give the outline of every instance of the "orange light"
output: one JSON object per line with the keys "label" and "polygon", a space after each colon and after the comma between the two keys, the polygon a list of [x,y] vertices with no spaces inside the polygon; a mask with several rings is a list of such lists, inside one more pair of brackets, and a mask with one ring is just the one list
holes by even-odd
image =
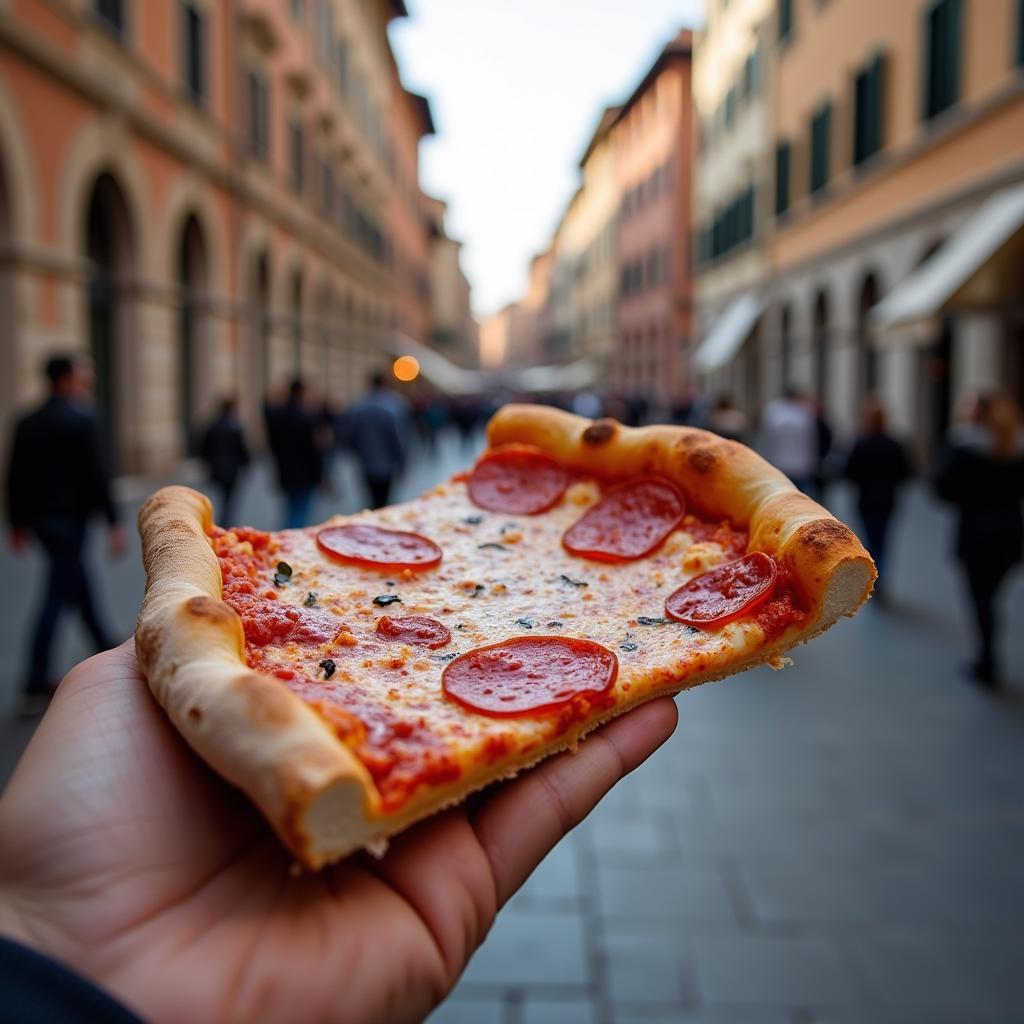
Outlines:
{"label": "orange light", "polygon": [[405,355],[399,357],[394,361],[393,368],[394,377],[401,382],[410,382],[416,379],[420,372],[420,366],[418,360],[414,357]]}

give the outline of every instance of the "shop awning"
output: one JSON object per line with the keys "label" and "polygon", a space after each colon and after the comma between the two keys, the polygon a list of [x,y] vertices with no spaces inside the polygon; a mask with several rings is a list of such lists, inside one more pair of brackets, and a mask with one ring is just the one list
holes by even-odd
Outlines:
{"label": "shop awning", "polygon": [[414,357],[418,361],[421,375],[442,392],[453,396],[478,394],[486,390],[484,379],[478,371],[459,366],[433,349],[401,333],[393,333],[388,339],[385,346],[389,354],[395,357],[406,355]]}
{"label": "shop awning", "polygon": [[547,365],[530,367],[508,374],[504,381],[507,385],[517,390],[537,393],[563,391],[575,391],[593,386],[598,381],[599,369],[592,359],[584,357],[566,365]]}
{"label": "shop awning", "polygon": [[1024,229],[1024,183],[993,194],[949,238],[935,253],[869,311],[869,324],[878,344],[895,343],[926,344],[934,339],[936,317],[947,310],[991,307],[1001,300],[999,256]]}
{"label": "shop awning", "polygon": [[751,291],[743,294],[730,304],[699,345],[694,355],[694,364],[698,372],[709,373],[724,367],[733,360],[753,332],[764,309],[764,300],[756,293]]}

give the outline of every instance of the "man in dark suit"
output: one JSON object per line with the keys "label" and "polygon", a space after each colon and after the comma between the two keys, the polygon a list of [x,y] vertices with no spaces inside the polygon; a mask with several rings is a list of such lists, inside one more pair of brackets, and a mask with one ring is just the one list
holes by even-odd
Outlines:
{"label": "man in dark suit", "polygon": [[323,454],[317,442],[317,419],[306,406],[306,389],[303,381],[296,379],[290,384],[287,400],[280,406],[268,405],[265,409],[268,444],[276,464],[278,479],[285,498],[286,512],[285,529],[299,528],[307,525],[315,490],[323,481]]}
{"label": "man in dark suit", "polygon": [[50,389],[48,400],[17,423],[11,450],[7,481],[7,507],[11,547],[17,552],[25,549],[33,536],[39,541],[49,558],[49,575],[45,597],[37,616],[24,686],[26,705],[44,703],[55,685],[50,675],[50,651],[57,622],[63,608],[77,609],[99,650],[114,645],[96,610],[82,557],[88,522],[99,511],[107,519],[111,554],[121,555],[126,542],[110,492],[109,478],[98,421],[90,402],[93,383],[92,365],[84,356],[54,356],[45,367]]}

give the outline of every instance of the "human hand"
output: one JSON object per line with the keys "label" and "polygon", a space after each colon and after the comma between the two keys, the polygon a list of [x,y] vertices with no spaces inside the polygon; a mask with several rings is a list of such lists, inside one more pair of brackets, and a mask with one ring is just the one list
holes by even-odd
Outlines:
{"label": "human hand", "polygon": [[127,548],[127,536],[123,527],[118,524],[111,524],[108,528],[107,534],[108,544],[108,550],[111,557],[116,558],[120,558],[125,552]]}
{"label": "human hand", "polygon": [[449,992],[503,905],[557,841],[583,818],[609,789],[667,739],[676,724],[675,705],[669,699],[654,700],[598,731],[573,754],[558,755],[515,780],[487,790],[479,801],[433,817],[394,839],[383,860],[360,854],[318,874],[290,875],[289,857],[252,806],[193,755],[147,691],[130,642],[78,665],[63,682],[0,801],[0,930],[91,978],[149,1021],[193,1020],[397,1022],[419,1020]]}
{"label": "human hand", "polygon": [[9,532],[8,537],[8,543],[11,550],[16,554],[20,555],[28,548],[30,541],[30,534],[28,530],[18,527],[12,527]]}

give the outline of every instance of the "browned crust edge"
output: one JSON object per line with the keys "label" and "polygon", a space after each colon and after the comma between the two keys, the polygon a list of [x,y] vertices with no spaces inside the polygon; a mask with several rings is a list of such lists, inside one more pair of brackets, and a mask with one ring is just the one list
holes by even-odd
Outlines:
{"label": "browned crust edge", "polygon": [[517,442],[535,444],[582,471],[606,478],[656,472],[675,480],[702,514],[730,519],[735,525],[749,525],[752,546],[770,552],[798,577],[815,610],[799,634],[789,633],[745,659],[662,686],[577,727],[532,753],[528,763],[509,759],[482,766],[449,786],[421,791],[399,813],[381,814],[378,794],[367,771],[318,714],[277,679],[246,668],[241,620],[221,599],[221,571],[208,539],[212,508],[204,496],[185,487],[167,487],[151,497],[139,513],[147,585],[136,633],[136,650],[152,692],[188,743],[218,772],[249,795],[300,862],[314,870],[361,847],[382,851],[388,837],[498,779],[510,777],[555,753],[575,746],[583,735],[638,704],[768,662],[778,665],[782,652],[824,631],[843,615],[852,615],[868,595],[875,575],[873,565],[855,535],[749,449],[703,431],[674,427],[627,428],[611,420],[592,421],[544,407],[513,405],[500,410],[487,427],[491,446]]}

